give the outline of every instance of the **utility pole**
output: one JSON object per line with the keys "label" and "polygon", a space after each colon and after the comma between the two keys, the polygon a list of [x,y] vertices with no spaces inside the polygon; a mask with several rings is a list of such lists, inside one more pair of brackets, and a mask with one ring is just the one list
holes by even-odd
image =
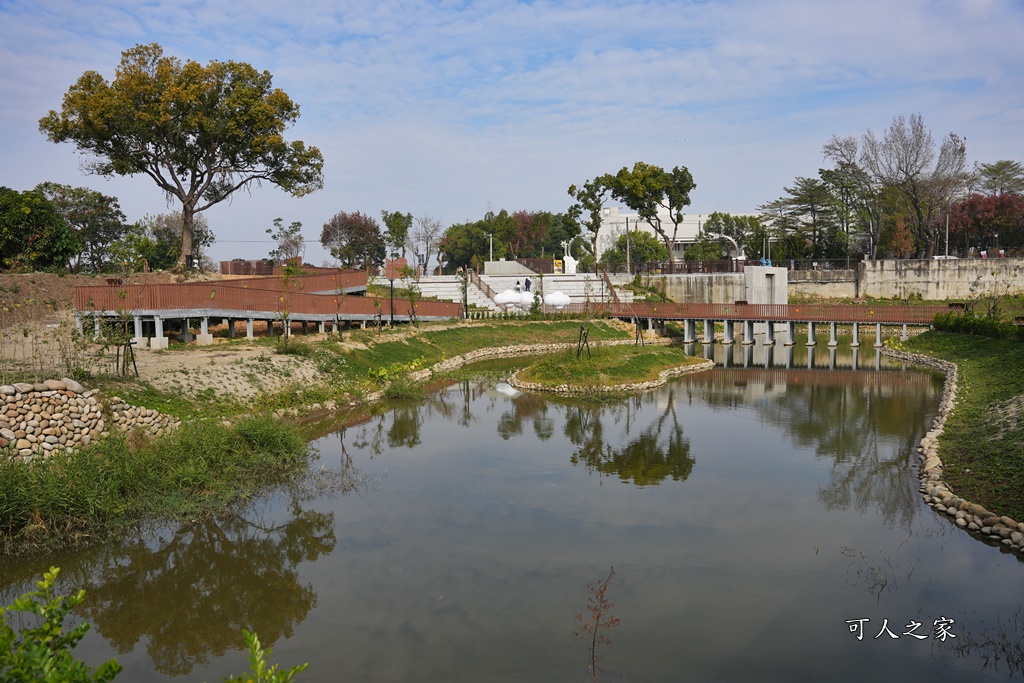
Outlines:
{"label": "utility pole", "polygon": [[627,272],[631,274],[630,247],[630,238],[629,219],[627,215],[625,219],[626,225],[626,246]]}

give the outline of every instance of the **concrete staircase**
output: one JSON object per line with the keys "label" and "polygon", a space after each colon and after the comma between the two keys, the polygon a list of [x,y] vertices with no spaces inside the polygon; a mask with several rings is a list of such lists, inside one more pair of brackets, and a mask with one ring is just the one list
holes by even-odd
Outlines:
{"label": "concrete staircase", "polygon": [[[462,302],[461,284],[455,275],[435,275],[414,280],[395,280],[395,288],[407,288],[411,285],[416,285],[423,297],[445,301]],[[497,312],[501,311],[480,289],[470,282],[467,291],[467,298],[469,305]],[[388,286],[390,282],[383,278],[373,278],[373,284]]]}
{"label": "concrete staircase", "polygon": [[[538,275],[530,276],[532,291],[539,294],[561,291],[570,297],[571,303],[600,302],[609,302],[613,300],[601,276],[590,273],[580,273],[575,275],[547,275],[542,278]],[[412,284],[418,286],[422,296],[445,301],[461,302],[462,298],[459,280],[453,275],[437,275],[414,280],[395,280],[395,288],[407,288]],[[524,289],[526,276],[519,274],[504,275],[482,275],[481,280],[491,288],[495,294],[514,288],[517,280]],[[467,293],[468,302],[471,306],[495,312],[502,312],[501,308],[496,305],[471,280]],[[628,275],[609,276],[614,285],[626,284],[632,280]],[[633,302],[632,292],[617,290],[621,302]],[[390,283],[384,278],[373,278],[371,283],[387,287]]]}
{"label": "concrete staircase", "polygon": [[[571,303],[598,302],[609,302],[613,300],[601,275],[590,273],[579,273],[575,275],[550,275],[530,277],[532,292],[549,294],[559,290],[570,297]],[[525,278],[520,275],[484,275],[480,278],[496,292],[514,288],[516,282],[525,283]],[[632,280],[628,275],[609,276],[613,285],[626,284]],[[632,302],[632,292],[617,290],[620,300],[624,302]]]}

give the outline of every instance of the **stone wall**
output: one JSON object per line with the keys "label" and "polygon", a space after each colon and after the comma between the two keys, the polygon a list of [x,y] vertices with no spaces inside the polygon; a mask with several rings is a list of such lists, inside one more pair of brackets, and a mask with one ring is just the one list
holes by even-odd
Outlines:
{"label": "stone wall", "polygon": [[867,297],[879,299],[904,299],[918,296],[927,300],[959,300],[994,294],[1012,294],[1024,292],[1024,259],[889,260],[861,261],[855,269],[819,270],[795,270],[789,272],[789,291],[790,295],[826,298],[848,298]]}
{"label": "stone wall", "polygon": [[644,276],[644,284],[662,290],[671,301],[683,303],[731,304],[739,300],[762,304],[771,303],[786,303],[788,287],[787,282],[788,271],[784,268],[777,268],[748,265],[741,273],[655,275]]}
{"label": "stone wall", "polygon": [[790,271],[788,279],[789,284],[788,291],[791,296],[829,298],[852,299],[857,297],[858,287],[858,271],[852,268],[835,270],[798,270]]}
{"label": "stone wall", "polygon": [[109,402],[110,407],[106,411],[97,390],[87,390],[75,380],[65,379],[32,384],[22,383],[0,386],[0,455],[28,460],[74,450],[91,442],[107,433],[110,427],[127,431],[143,429],[150,434],[158,436],[179,425],[180,421],[152,410],[129,405],[115,397]]}
{"label": "stone wall", "polygon": [[908,298],[918,295],[925,300],[956,300],[994,293],[1009,294],[1024,292],[1024,259],[1003,259],[900,260],[885,260],[865,261],[858,264],[860,271],[859,295],[863,297],[882,298]]}

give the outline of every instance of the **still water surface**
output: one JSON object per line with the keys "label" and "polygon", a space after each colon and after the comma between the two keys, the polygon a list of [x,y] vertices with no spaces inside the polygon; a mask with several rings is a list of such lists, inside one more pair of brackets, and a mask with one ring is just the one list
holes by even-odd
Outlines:
{"label": "still water surface", "polygon": [[[238,514],[139,535],[121,545],[3,566],[3,583],[13,595],[51,563],[61,564],[67,584],[88,590],[82,616],[95,626],[79,651],[94,663],[114,655],[126,668],[126,681],[213,681],[246,668],[239,630],[254,628],[282,664],[311,663],[299,681],[581,681],[589,652],[574,632],[577,614],[587,606],[587,584],[616,570],[607,595],[621,624],[605,633],[615,644],[602,650],[605,681],[998,680],[1019,677],[1024,562],[971,538],[925,506],[917,492],[913,452],[939,401],[941,378],[909,368],[890,367],[871,350],[812,350],[713,347],[719,367],[619,403],[599,405],[519,393],[495,380],[467,381],[444,388],[424,402],[348,416],[315,442],[322,471],[307,486],[273,494]],[[936,620],[951,620],[945,641],[936,638]]]}

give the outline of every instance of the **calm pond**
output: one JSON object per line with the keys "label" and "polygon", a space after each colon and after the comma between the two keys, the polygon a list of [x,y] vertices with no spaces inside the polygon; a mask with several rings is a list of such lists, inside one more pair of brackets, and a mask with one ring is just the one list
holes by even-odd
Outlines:
{"label": "calm pond", "polygon": [[233,515],[139,534],[119,546],[3,564],[0,576],[8,600],[51,564],[61,565],[65,588],[86,588],[82,616],[94,625],[78,652],[93,663],[114,656],[125,666],[122,681],[215,681],[247,667],[239,630],[255,629],[281,665],[311,663],[299,681],[581,681],[589,660],[588,641],[576,636],[576,614],[587,609],[588,584],[615,572],[607,592],[618,626],[599,631],[614,643],[598,650],[604,681],[994,680],[1020,679],[1024,562],[972,538],[924,505],[917,491],[914,451],[938,404],[942,378],[913,368],[891,367],[867,344],[857,352],[797,347],[712,347],[719,367],[621,402],[600,405],[520,393],[498,380],[478,379],[446,386],[425,401],[355,414],[322,428],[314,474],[304,486],[274,493]]}

